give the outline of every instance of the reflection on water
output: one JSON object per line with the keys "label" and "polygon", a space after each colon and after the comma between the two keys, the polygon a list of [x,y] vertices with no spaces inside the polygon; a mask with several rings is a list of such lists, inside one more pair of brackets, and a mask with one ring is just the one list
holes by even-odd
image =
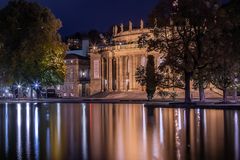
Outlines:
{"label": "reflection on water", "polygon": [[158,160],[173,159],[179,160],[190,159],[240,159],[240,146],[239,121],[240,111],[236,110],[218,110],[188,109],[160,108],[150,109],[138,104],[56,104],[39,105],[38,104],[4,104],[0,106],[0,159],[92,159],[96,160],[100,159],[113,160],[141,160],[154,159]]}

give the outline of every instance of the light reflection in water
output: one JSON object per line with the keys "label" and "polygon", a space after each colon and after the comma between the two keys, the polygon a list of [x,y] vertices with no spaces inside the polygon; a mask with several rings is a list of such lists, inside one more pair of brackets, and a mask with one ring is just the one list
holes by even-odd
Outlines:
{"label": "light reflection in water", "polygon": [[57,103],[57,139],[60,146],[60,140],[61,142],[60,138],[61,140],[61,116],[60,103]]}
{"label": "light reflection in water", "polygon": [[180,130],[182,129],[181,118],[181,109],[179,109],[181,108],[177,109],[177,113],[178,121],[178,125],[177,129]]}
{"label": "light reflection in water", "polygon": [[83,144],[82,142],[83,147],[82,145],[83,151],[83,159],[86,160],[87,158],[87,126],[86,122],[87,124],[86,119],[86,105],[84,104],[82,104],[82,138]]}
{"label": "light reflection in water", "polygon": [[35,127],[34,125],[35,129],[35,159],[39,159],[39,122],[38,111],[38,107],[35,107],[35,115],[34,113],[35,121],[34,119]]}
{"label": "light reflection in water", "polygon": [[50,130],[51,129],[47,128],[46,135],[46,155],[47,153],[46,159],[50,159],[51,148],[50,143]]}
{"label": "light reflection in water", "polygon": [[[154,159],[158,160],[167,159],[186,159],[188,156],[187,147],[187,143],[191,144],[190,151],[190,155],[191,159],[229,159],[223,156],[230,155],[236,159],[239,159],[239,111],[227,110],[212,110],[192,109],[188,111],[184,109],[172,108],[156,108],[149,112],[149,108],[140,105],[116,104],[118,105],[106,104],[91,104],[90,109],[88,104],[50,104],[48,107],[39,105],[38,107],[28,104],[6,104],[0,107],[0,111],[3,115],[0,119],[0,125],[2,128],[0,135],[5,135],[0,137],[0,159],[4,159],[9,158],[13,155],[12,159],[40,159],[43,157],[47,159],[107,159],[105,160],[122,159],[130,160],[134,159],[143,160]],[[190,135],[189,143],[187,140],[186,135]],[[49,113],[50,117],[46,118],[45,113]],[[188,131],[185,126],[191,126]],[[187,118],[187,114],[190,114],[190,118]],[[223,152],[229,152],[229,154],[223,154]],[[187,124],[188,119],[190,124]]]}
{"label": "light reflection in water", "polygon": [[235,146],[234,144],[235,152],[235,159],[238,160],[239,160],[239,122],[238,115],[237,111],[235,111],[234,116],[234,130],[235,130],[234,134]]}
{"label": "light reflection in water", "polygon": [[162,114],[163,111],[162,110],[164,109],[160,108],[159,113],[160,111],[159,115],[160,129],[159,127],[160,133],[160,143],[163,144],[164,142],[164,133],[163,120],[163,112]]}
{"label": "light reflection in water", "polygon": [[8,103],[6,103],[5,106],[5,153],[8,153],[8,147],[9,149],[8,142],[9,144],[8,139]]}
{"label": "light reflection in water", "polygon": [[183,159],[182,150],[183,146],[182,141],[182,126],[181,122],[182,124],[181,115],[181,111],[180,109],[176,109],[174,110],[175,116],[175,131],[176,129],[175,135],[176,147],[176,151],[177,155],[176,156],[178,160],[179,160]]}
{"label": "light reflection in water", "polygon": [[18,159],[22,159],[22,149],[21,142],[22,144],[21,140],[22,136],[21,138],[21,105],[19,102],[17,105],[17,157]]}
{"label": "light reflection in water", "polygon": [[146,117],[145,108],[143,105],[142,110],[142,129],[143,133],[142,131],[143,139],[143,151],[146,151],[147,150],[146,145],[147,147],[147,132],[146,121]]}
{"label": "light reflection in water", "polygon": [[28,102],[26,105],[26,150],[28,158],[29,160],[30,158],[31,149],[30,146],[31,148],[30,139],[30,105]]}

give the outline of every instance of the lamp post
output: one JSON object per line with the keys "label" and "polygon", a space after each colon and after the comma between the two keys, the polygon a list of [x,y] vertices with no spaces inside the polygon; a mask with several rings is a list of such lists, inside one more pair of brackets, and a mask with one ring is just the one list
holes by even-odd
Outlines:
{"label": "lamp post", "polygon": [[234,97],[233,97],[235,102],[237,103],[238,98],[237,97],[237,90],[238,78],[235,78],[234,81]]}
{"label": "lamp post", "polygon": [[21,85],[19,83],[17,86],[18,91],[17,95],[18,93],[18,100],[20,97],[20,93]]}
{"label": "lamp post", "polygon": [[37,81],[33,83],[33,87],[34,87],[36,91],[37,97],[38,99],[38,90],[40,86],[40,83]]}

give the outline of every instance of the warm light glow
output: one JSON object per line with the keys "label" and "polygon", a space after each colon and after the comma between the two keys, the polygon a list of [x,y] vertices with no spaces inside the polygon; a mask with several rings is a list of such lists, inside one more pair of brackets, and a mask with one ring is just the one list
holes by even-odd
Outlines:
{"label": "warm light glow", "polygon": [[60,103],[57,103],[57,136],[58,142],[60,145],[61,131],[61,112]]}
{"label": "warm light glow", "polygon": [[82,110],[83,108],[82,112],[83,116],[82,114],[82,129],[83,127],[82,134],[82,138],[83,144],[82,142],[83,147],[82,145],[83,149],[83,159],[87,159],[87,126],[86,122],[87,124],[86,119],[86,105],[84,104],[82,104]]}
{"label": "warm light glow", "polygon": [[164,109],[160,108],[159,118],[160,124],[160,129],[159,127],[160,131],[160,143],[163,144],[164,142],[164,133],[163,120],[163,112],[162,114],[163,111],[162,110]]}

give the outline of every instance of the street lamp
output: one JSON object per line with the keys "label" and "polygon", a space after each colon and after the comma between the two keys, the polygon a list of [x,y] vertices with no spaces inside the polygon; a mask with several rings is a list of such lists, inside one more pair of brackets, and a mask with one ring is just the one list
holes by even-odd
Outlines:
{"label": "street lamp", "polygon": [[17,84],[18,94],[18,98],[20,98],[20,90],[22,86],[21,84]]}
{"label": "street lamp", "polygon": [[36,90],[40,87],[40,83],[37,81],[33,83],[33,85]]}
{"label": "street lamp", "polygon": [[40,82],[39,81],[35,81],[33,84],[33,88],[35,89],[37,94],[37,99],[38,97],[38,93],[37,92],[40,86]]}

